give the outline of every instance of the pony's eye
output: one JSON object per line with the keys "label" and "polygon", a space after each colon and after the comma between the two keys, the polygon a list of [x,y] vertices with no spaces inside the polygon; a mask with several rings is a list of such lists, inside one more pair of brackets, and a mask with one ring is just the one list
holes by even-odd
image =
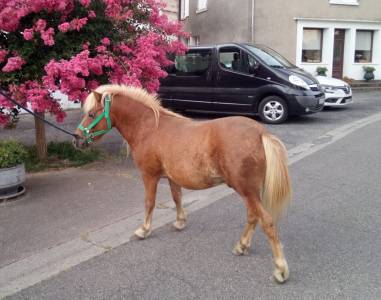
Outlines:
{"label": "pony's eye", "polygon": [[95,113],[89,112],[88,115],[90,118],[94,119],[95,117]]}

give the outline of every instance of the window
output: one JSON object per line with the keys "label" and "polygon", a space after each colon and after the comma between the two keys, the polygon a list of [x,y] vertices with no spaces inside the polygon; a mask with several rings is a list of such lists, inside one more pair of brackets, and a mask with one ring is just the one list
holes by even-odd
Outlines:
{"label": "window", "polygon": [[359,5],[359,0],[329,0],[329,3],[332,4],[351,5]]}
{"label": "window", "polygon": [[200,37],[198,36],[189,36],[191,37],[187,38],[187,45],[192,46],[199,45],[200,43]]}
{"label": "window", "polygon": [[360,30],[357,30],[356,33],[355,59],[354,57],[355,62],[360,63],[368,63],[372,61],[373,36],[373,31]]}
{"label": "window", "polygon": [[188,17],[189,15],[189,0],[181,0],[181,19],[184,19]]}
{"label": "window", "polygon": [[250,74],[250,69],[253,69],[257,63],[254,58],[241,51],[239,48],[233,47],[224,47],[219,50],[219,63],[222,68],[242,73]]}
{"label": "window", "polygon": [[182,76],[202,76],[206,75],[209,69],[211,61],[211,49],[201,49],[197,50],[190,51],[185,55],[180,56],[176,56],[175,60],[175,64],[169,72],[170,73]]}
{"label": "window", "polygon": [[198,0],[197,9],[197,11],[203,11],[207,9],[207,0]]}
{"label": "window", "polygon": [[323,33],[322,29],[318,29],[306,28],[303,31],[303,37],[302,58],[302,62],[313,63],[320,63],[322,60],[322,39]]}

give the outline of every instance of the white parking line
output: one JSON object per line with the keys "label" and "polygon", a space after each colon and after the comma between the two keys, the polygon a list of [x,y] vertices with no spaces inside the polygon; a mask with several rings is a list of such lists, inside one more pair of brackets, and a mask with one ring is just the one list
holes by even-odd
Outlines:
{"label": "white parking line", "polygon": [[[142,212],[133,216],[120,220],[72,240],[46,249],[36,254],[5,266],[0,269],[0,298],[10,295],[51,277],[59,273],[90,259],[106,252],[113,248],[126,243],[130,241],[135,229],[140,225],[144,217],[144,213]],[[328,132],[310,143],[305,143],[289,150],[289,163],[290,165],[314,153],[343,138],[349,134],[365,126],[381,120],[381,113],[379,113],[353,122]],[[234,193],[235,191],[225,186],[218,186],[206,190],[190,192],[184,196],[183,202],[188,213],[194,212],[203,208],[221,199]],[[166,209],[155,209],[153,230],[161,227],[175,220],[174,204],[170,204]]]}

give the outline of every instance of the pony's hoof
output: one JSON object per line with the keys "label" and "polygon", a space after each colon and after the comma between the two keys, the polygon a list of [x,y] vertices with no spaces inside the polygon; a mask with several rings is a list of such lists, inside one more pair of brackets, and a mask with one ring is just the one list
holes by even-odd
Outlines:
{"label": "pony's hoof", "polygon": [[184,221],[175,221],[173,224],[173,225],[175,229],[180,231],[184,229],[186,225],[186,222]]}
{"label": "pony's hoof", "polygon": [[136,237],[140,239],[144,239],[148,237],[151,233],[151,230],[147,230],[141,227],[137,229],[134,233]]}
{"label": "pony's hoof", "polygon": [[283,283],[287,281],[289,277],[289,269],[286,261],[285,260],[276,263],[276,268],[274,271],[273,275],[277,283]]}
{"label": "pony's hoof", "polygon": [[243,245],[239,242],[238,242],[236,246],[234,248],[232,252],[235,255],[239,256],[244,255],[248,255],[249,253],[249,248]]}

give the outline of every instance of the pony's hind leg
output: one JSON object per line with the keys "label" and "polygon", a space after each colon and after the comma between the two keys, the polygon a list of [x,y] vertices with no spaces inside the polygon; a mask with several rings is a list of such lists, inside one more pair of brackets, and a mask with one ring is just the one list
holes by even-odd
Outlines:
{"label": "pony's hind leg", "polygon": [[177,230],[181,230],[185,228],[186,224],[186,215],[182,205],[182,196],[181,187],[174,182],[168,178],[169,182],[171,191],[173,199],[176,205],[176,214],[177,212],[176,220],[173,224],[173,225]]}
{"label": "pony's hind leg", "polygon": [[265,210],[260,201],[254,201],[255,211],[258,217],[259,222],[265,233],[268,238],[273,254],[275,266],[275,271],[274,269],[273,275],[277,282],[282,283],[288,279],[289,275],[289,270],[287,262],[283,253],[282,245],[279,240],[277,232],[274,221],[271,215]]}
{"label": "pony's hind leg", "polygon": [[269,213],[263,208],[260,198],[256,196],[252,197],[245,197],[247,208],[247,216],[248,220],[240,239],[233,250],[233,253],[237,255],[243,255],[248,253],[253,233],[257,222],[259,222],[265,233],[270,243],[273,254],[275,265],[275,269],[273,274],[276,280],[280,283],[285,282],[289,276],[289,271],[287,262],[284,256],[281,244],[279,240],[273,219]]}
{"label": "pony's hind leg", "polygon": [[254,207],[247,201],[246,200],[247,212],[247,224],[246,224],[242,234],[241,235],[240,239],[236,245],[233,250],[233,254],[238,255],[247,255],[250,247],[253,234],[258,220],[255,214]]}
{"label": "pony's hind leg", "polygon": [[151,232],[151,224],[153,211],[155,204],[156,193],[158,181],[159,179],[158,177],[154,177],[147,175],[143,175],[143,179],[145,188],[145,217],[144,222],[135,232],[135,234],[138,238],[143,239],[149,236]]}

